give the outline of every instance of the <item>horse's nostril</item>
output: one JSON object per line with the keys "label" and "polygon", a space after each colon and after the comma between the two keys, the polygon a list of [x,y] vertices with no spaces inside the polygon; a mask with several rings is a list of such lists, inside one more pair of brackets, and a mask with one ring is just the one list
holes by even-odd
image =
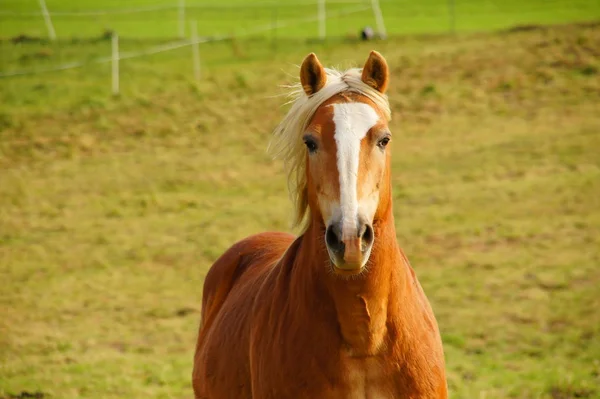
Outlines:
{"label": "horse's nostril", "polygon": [[367,244],[371,244],[373,240],[374,236],[374,235],[372,227],[368,224],[366,224],[362,226],[361,231],[361,238],[363,242]]}
{"label": "horse's nostril", "polygon": [[341,240],[340,234],[338,234],[334,225],[330,225],[326,231],[326,242],[329,248],[334,251],[343,253],[345,248],[344,244]]}
{"label": "horse's nostril", "polygon": [[368,225],[364,224],[360,226],[358,232],[357,237],[362,239],[366,231]]}

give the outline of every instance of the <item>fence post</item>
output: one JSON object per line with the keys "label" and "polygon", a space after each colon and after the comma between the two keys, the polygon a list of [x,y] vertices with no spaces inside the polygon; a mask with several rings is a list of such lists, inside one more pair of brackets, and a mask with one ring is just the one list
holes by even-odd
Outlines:
{"label": "fence post", "polygon": [[120,90],[119,89],[119,53],[118,34],[115,32],[113,32],[112,37],[112,91],[113,95],[118,95]]}
{"label": "fence post", "polygon": [[454,0],[448,0],[449,16],[450,30],[453,35],[456,31],[455,18],[455,7]]}
{"label": "fence post", "polygon": [[179,19],[179,25],[178,23],[179,29],[179,37],[181,38],[185,37],[185,0],[179,0],[179,9],[178,13]]}
{"label": "fence post", "polygon": [[318,5],[319,30],[319,36],[321,40],[325,40],[326,36],[326,13],[325,0],[319,0]]}
{"label": "fence post", "polygon": [[190,23],[191,27],[192,55],[193,57],[193,66],[194,76],[195,80],[199,82],[201,77],[200,55],[199,52],[199,42],[197,28],[197,21],[193,21]]}
{"label": "fence post", "polygon": [[376,21],[377,28],[380,38],[385,38],[387,35],[385,26],[381,9],[378,0],[371,0],[371,4]]}
{"label": "fence post", "polygon": [[40,7],[43,15],[44,19],[48,32],[49,37],[52,41],[56,40],[56,35],[54,27],[48,10],[46,5],[45,0],[39,0]]}

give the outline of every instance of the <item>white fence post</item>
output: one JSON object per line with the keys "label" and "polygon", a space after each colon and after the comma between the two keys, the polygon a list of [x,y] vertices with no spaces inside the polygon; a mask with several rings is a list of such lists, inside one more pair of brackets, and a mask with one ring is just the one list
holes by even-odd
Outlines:
{"label": "white fence post", "polygon": [[179,0],[179,13],[178,11],[179,19],[179,37],[181,38],[185,37],[185,0]]}
{"label": "white fence post", "polygon": [[199,46],[199,42],[197,28],[197,21],[191,21],[191,34],[192,46],[193,64],[194,76],[195,80],[199,82],[201,77],[201,72]]}
{"label": "white fence post", "polygon": [[321,40],[325,40],[326,36],[326,13],[325,0],[319,0],[318,5],[319,28],[319,36]]}
{"label": "white fence post", "polygon": [[113,95],[119,95],[119,53],[118,34],[115,32],[113,32],[112,39],[112,89]]}
{"label": "white fence post", "polygon": [[40,7],[43,15],[48,32],[49,37],[52,41],[56,40],[56,35],[54,27],[48,10],[46,5],[45,0],[39,0]]}
{"label": "white fence post", "polygon": [[371,0],[371,3],[373,11],[376,21],[377,28],[379,35],[381,38],[385,38],[387,36],[384,22],[383,17],[379,3],[379,0]]}

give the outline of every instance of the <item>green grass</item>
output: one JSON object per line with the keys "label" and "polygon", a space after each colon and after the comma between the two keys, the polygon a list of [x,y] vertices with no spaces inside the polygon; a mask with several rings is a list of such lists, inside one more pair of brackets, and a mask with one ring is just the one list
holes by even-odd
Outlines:
{"label": "green grass", "polygon": [[[87,11],[177,5],[177,0],[161,1],[142,0],[128,1],[125,7],[121,1],[104,1],[99,5],[97,1],[47,0],[48,9],[56,14],[53,20],[58,37],[64,39],[75,37],[98,37],[106,30],[116,30],[122,37],[173,38],[178,35],[178,12],[176,8],[136,13],[77,16],[59,14],[66,11]],[[541,24],[586,21],[600,18],[600,2],[588,0],[489,0],[485,1],[467,0],[454,0],[455,28],[459,32],[485,31],[506,28],[516,25]],[[285,2],[267,1],[254,2],[246,0],[228,1],[220,5],[206,0],[196,1],[187,0],[186,20],[197,20],[200,35],[241,34],[248,29],[271,24],[275,22],[286,23],[304,18],[317,17],[317,6],[309,1],[298,0],[289,5]],[[445,0],[379,0],[389,35],[424,33],[445,33],[451,30],[449,1]],[[0,15],[0,37],[11,37],[21,34],[45,38],[47,34],[42,16],[29,14],[39,12],[38,0],[0,0],[0,11],[23,13],[27,15]],[[330,36],[356,36],[362,27],[376,23],[368,0],[349,0],[349,4],[334,1],[326,5],[331,18],[327,19],[327,31]],[[318,37],[318,26],[316,21],[291,25],[260,35],[283,37]],[[337,12],[361,7],[365,10],[341,17],[334,17]]]}
{"label": "green grass", "polygon": [[[390,99],[394,115],[393,180],[398,237],[432,302],[443,336],[452,398],[600,398],[600,249],[600,26],[569,25],[525,31],[395,38],[370,44],[341,39],[320,44],[282,38],[275,50],[271,42],[257,39],[203,45],[203,80],[193,82],[189,48],[122,62],[122,96],[110,97],[110,65],[95,65],[58,73],[3,79],[0,86],[0,347],[0,398],[25,397],[36,392],[53,398],[191,397],[190,379],[203,278],[214,259],[236,240],[263,230],[288,230],[291,209],[286,192],[285,172],[265,153],[270,132],[285,111],[280,85],[291,82],[299,70],[295,67],[309,51],[316,51],[324,63],[343,67],[362,64],[373,47],[385,54],[392,70]],[[110,43],[101,41],[0,43],[0,70],[16,70],[108,55]],[[157,42],[128,39],[122,41],[123,50],[134,50]]]}

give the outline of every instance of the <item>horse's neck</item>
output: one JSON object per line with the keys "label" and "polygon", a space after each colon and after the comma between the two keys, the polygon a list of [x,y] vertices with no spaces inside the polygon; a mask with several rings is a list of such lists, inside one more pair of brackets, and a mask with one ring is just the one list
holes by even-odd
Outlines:
{"label": "horse's neck", "polygon": [[303,237],[303,249],[299,252],[298,266],[304,268],[303,273],[315,285],[314,291],[308,286],[308,295],[320,294],[324,298],[318,298],[321,306],[327,303],[338,320],[331,320],[332,326],[340,330],[342,342],[351,355],[360,356],[375,355],[384,349],[390,313],[390,302],[394,303],[398,301],[410,275],[396,241],[393,219],[375,226],[376,241],[373,247],[367,269],[363,275],[345,278],[334,275],[328,267],[330,261],[323,243],[323,226],[311,225]]}

